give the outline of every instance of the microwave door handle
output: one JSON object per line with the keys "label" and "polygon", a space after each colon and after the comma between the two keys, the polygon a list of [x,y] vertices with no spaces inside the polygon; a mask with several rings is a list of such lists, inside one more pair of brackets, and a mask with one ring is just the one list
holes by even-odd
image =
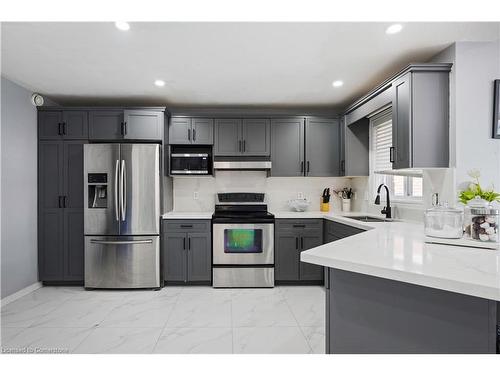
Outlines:
{"label": "microwave door handle", "polygon": [[121,182],[121,188],[120,192],[121,196],[120,195],[121,213],[122,221],[125,221],[126,203],[126,173],[126,167],[125,160],[122,160],[121,170],[121,174],[120,178]]}
{"label": "microwave door handle", "polygon": [[118,178],[119,172],[118,173],[119,167],[119,160],[116,160],[115,166],[115,170],[114,189],[114,197],[115,213],[115,217],[116,221],[119,221],[119,207],[118,198],[119,182]]}

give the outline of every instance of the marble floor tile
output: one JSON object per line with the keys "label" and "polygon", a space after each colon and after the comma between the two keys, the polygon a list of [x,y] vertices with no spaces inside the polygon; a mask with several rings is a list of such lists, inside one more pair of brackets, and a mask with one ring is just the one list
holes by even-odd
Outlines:
{"label": "marble floor tile", "polygon": [[5,346],[6,343],[27,328],[15,327],[2,327],[4,326],[0,327],[0,347]]}
{"label": "marble floor tile", "polygon": [[288,305],[280,293],[261,291],[252,291],[235,294],[232,298],[232,319],[234,327],[278,326],[297,326],[297,322],[292,313]]}
{"label": "marble floor tile", "polygon": [[318,326],[314,327],[300,327],[305,336],[314,354],[325,354],[325,326]]}
{"label": "marble floor tile", "polygon": [[232,328],[216,327],[218,328],[166,328],[163,332],[154,350],[154,353],[185,354],[232,354]]}
{"label": "marble floor tile", "polygon": [[1,312],[1,321],[2,327],[28,327],[65,303],[66,299],[50,298],[32,293],[2,307]]}
{"label": "marble floor tile", "polygon": [[148,327],[149,328],[139,327],[120,328],[102,327],[98,327],[93,329],[90,335],[76,348],[75,353],[88,353],[86,354],[100,353],[104,354],[109,353],[138,354],[151,353],[161,333],[161,329]]}
{"label": "marble floor tile", "polygon": [[120,299],[110,299],[112,300],[89,298],[82,298],[80,299],[71,299],[63,303],[63,304],[34,322],[31,327],[92,327],[97,325],[104,320],[107,315],[123,301]]}
{"label": "marble floor tile", "polygon": [[311,348],[299,327],[254,327],[250,328],[247,327],[243,328],[233,328],[233,352],[239,354],[306,354],[311,352]]}
{"label": "marble floor tile", "polygon": [[324,287],[317,285],[313,286],[280,286],[278,289],[281,293],[286,299],[293,298],[312,298],[325,299],[325,294]]}
{"label": "marble floor tile", "polygon": [[4,350],[15,349],[28,349],[29,353],[40,354],[38,353],[59,354],[66,354],[72,352],[91,332],[92,328],[27,328],[7,341],[3,347]]}
{"label": "marble floor tile", "polygon": [[192,294],[187,293],[179,296],[175,306],[166,324],[167,327],[231,327],[231,300],[228,294]]}
{"label": "marble floor tile", "polygon": [[287,303],[297,321],[300,326],[325,326],[325,299],[313,297],[314,298],[300,297],[294,297],[292,298],[286,298]]}
{"label": "marble floor tile", "polygon": [[160,296],[147,298],[143,297],[139,297],[125,298],[119,305],[109,312],[109,313],[99,325],[103,327],[154,327],[163,328],[167,321],[177,300],[173,298],[161,298]]}

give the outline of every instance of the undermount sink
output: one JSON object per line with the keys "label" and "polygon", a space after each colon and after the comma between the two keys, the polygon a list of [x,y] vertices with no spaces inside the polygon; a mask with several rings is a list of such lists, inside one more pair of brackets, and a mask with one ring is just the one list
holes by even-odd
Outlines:
{"label": "undermount sink", "polygon": [[378,217],[366,216],[344,216],[347,218],[365,222],[381,222],[394,221],[391,219],[387,219]]}

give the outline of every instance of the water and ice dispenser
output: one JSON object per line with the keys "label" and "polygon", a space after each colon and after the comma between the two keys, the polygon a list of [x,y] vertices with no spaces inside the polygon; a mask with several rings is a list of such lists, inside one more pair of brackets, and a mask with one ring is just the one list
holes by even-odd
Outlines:
{"label": "water and ice dispenser", "polygon": [[88,208],[108,208],[108,179],[107,173],[88,173]]}

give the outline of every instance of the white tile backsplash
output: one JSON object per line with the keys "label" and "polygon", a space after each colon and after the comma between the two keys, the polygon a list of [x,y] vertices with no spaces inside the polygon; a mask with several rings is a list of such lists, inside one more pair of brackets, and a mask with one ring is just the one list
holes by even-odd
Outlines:
{"label": "white tile backsplash", "polygon": [[[217,171],[215,177],[173,177],[173,211],[210,211],[214,209],[216,192],[266,192],[269,211],[288,211],[287,201],[298,197],[299,193],[311,201],[310,211],[318,211],[321,194],[325,187],[335,190],[351,186],[351,180],[347,178],[321,177],[268,177],[264,171]],[[334,197],[331,202],[331,210],[340,210],[340,201]],[[193,199],[196,191],[199,199]]]}

